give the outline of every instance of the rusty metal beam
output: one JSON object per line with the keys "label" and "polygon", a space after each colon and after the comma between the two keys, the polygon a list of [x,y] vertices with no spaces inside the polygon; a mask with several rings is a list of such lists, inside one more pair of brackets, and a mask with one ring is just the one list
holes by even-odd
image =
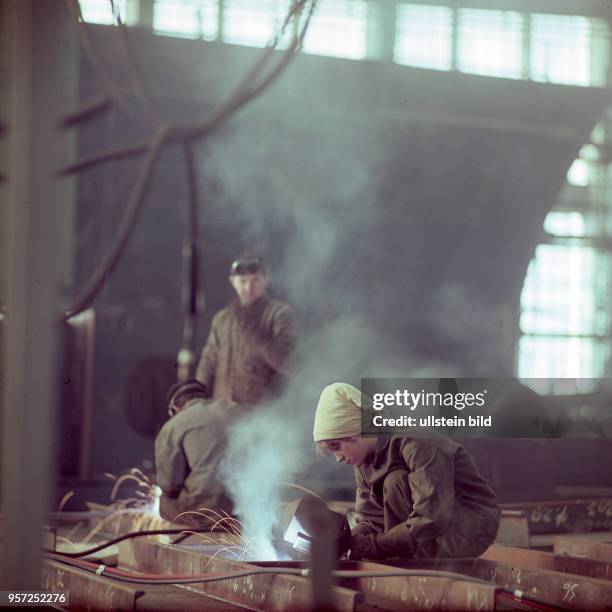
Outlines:
{"label": "rusty metal beam", "polygon": [[243,609],[226,603],[221,604],[203,594],[171,585],[144,585],[120,583],[105,577],[97,576],[88,572],[53,561],[49,560],[43,562],[42,572],[43,576],[42,589],[54,592],[69,592],[71,610],[122,611],[149,610],[157,612],[163,610],[173,611],[180,610],[221,610],[225,612]]}
{"label": "rusty metal beam", "polygon": [[612,533],[600,534],[602,541],[587,540],[576,536],[557,536],[554,540],[554,553],[562,555],[569,555],[596,560],[608,563],[612,563]]}
{"label": "rusty metal beam", "polygon": [[[462,559],[416,560],[399,564],[394,561],[392,565],[410,569],[426,569],[455,572],[487,581],[492,585],[513,591],[521,591],[525,597],[530,597],[553,607],[572,610],[600,610],[610,606],[612,599],[612,581],[548,570],[522,567],[516,564],[498,562],[480,558],[478,559]],[[471,605],[477,600],[479,605],[488,605],[472,596]],[[503,598],[503,604],[507,606],[510,600]],[[458,609],[465,609],[466,602]]]}
{"label": "rusty metal beam", "polygon": [[526,568],[516,564],[504,563],[482,559],[476,559],[472,562],[466,561],[463,565],[462,572],[485,580],[498,586],[522,591],[527,597],[531,597],[554,607],[575,610],[600,610],[610,606],[612,599],[612,581],[541,569]]}
{"label": "rusty metal beam", "polygon": [[[203,584],[194,584],[193,588],[199,589],[208,595],[236,604],[259,610],[306,610],[310,608],[311,594],[311,584],[307,577],[265,574]],[[254,568],[252,564],[215,557],[179,546],[170,546],[136,539],[121,542],[119,546],[119,565],[139,572],[173,574],[218,573],[229,574]],[[352,612],[360,596],[356,591],[341,587],[333,587],[334,610]]]}
{"label": "rusty metal beam", "polygon": [[482,559],[516,565],[527,568],[543,569],[602,579],[612,579],[612,562],[607,562],[582,558],[574,556],[556,554],[501,545],[492,545],[480,558]]}
{"label": "rusty metal beam", "polygon": [[[453,580],[446,578],[414,576],[416,577],[389,577],[352,579],[342,583],[349,587],[363,592],[363,603],[394,611],[417,610],[495,610],[498,589],[494,586]],[[354,569],[366,571],[388,571],[393,569],[387,565],[368,562],[361,562]],[[409,568],[416,569],[424,565],[415,561]]]}
{"label": "rusty metal beam", "polygon": [[576,532],[604,531],[612,529],[612,498],[598,498],[567,501],[559,501],[503,504],[502,509],[507,510],[515,510],[527,512],[530,534],[542,534]]}
{"label": "rusty metal beam", "polygon": [[117,583],[110,580],[54,561],[45,560],[42,567],[42,589],[51,592],[68,592],[70,597],[70,609],[101,610],[134,610],[136,606],[136,601],[143,593],[143,587]]}

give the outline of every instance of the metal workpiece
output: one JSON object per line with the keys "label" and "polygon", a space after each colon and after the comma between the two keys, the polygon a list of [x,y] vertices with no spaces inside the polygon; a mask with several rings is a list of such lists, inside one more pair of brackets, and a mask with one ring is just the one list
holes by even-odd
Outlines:
{"label": "metal workpiece", "polygon": [[482,559],[516,565],[527,568],[542,569],[608,580],[612,579],[612,562],[608,562],[561,554],[557,554],[535,550],[524,549],[496,544],[491,546],[480,558]]}
{"label": "metal workpiece", "polygon": [[585,537],[585,535],[593,536],[596,534],[579,534],[560,536],[555,537],[553,545],[555,554],[566,555],[612,563],[612,532],[597,534],[596,539]]}
{"label": "metal workpiece", "polygon": [[[363,592],[363,603],[389,610],[403,611],[407,609],[414,610],[495,610],[497,589],[494,585],[485,585],[475,582],[456,581],[445,577],[401,576],[392,577],[367,577],[345,580],[340,583]],[[369,562],[360,562],[353,569],[376,572],[394,570],[389,565]],[[431,570],[434,575],[436,570],[455,571],[455,566],[444,565]],[[423,564],[413,563],[401,565],[407,569],[422,569]]]}
{"label": "metal workpiece", "polygon": [[478,558],[473,561],[465,561],[463,566],[459,571],[472,576],[483,579],[497,586],[521,592],[526,596],[553,607],[571,610],[612,610],[612,581],[556,571],[522,566],[517,563],[505,563]]}
{"label": "metal workpiece", "polygon": [[120,583],[104,577],[94,575],[86,571],[54,561],[45,560],[42,567],[42,589],[51,592],[68,592],[70,600],[69,610],[89,610],[114,612],[118,611],[153,610],[157,611],[166,610],[174,612],[178,610],[221,610],[228,612],[242,609],[223,602],[219,602],[206,596],[205,594],[170,585],[144,585]]}
{"label": "metal workpiece", "polygon": [[[478,559],[397,560],[373,562],[344,561],[328,557],[331,550],[323,551],[323,564],[316,565],[318,552],[313,546],[307,560],[256,561],[249,557],[245,542],[239,535],[225,532],[192,534],[178,543],[167,544],[150,537],[127,539],[118,544],[118,563],[120,568],[142,575],[151,574],[180,577],[211,574],[230,575],[264,568],[271,572],[171,588],[189,592],[191,597],[205,597],[219,606],[237,607],[255,610],[298,610],[329,609],[331,604],[335,610],[362,612],[370,610],[490,610],[527,609],[530,604],[523,597],[557,609],[578,610],[612,609],[612,560],[588,558],[587,554],[610,554],[612,544],[598,541],[600,537],[612,539],[612,533],[602,535],[596,533],[556,535],[557,548],[555,553],[495,543]],[[128,585],[70,568],[75,580],[77,596],[89,594],[102,606],[111,601],[142,609],[145,604],[163,609],[162,591],[168,606],[175,600],[173,592],[163,591],[161,585]],[[506,532],[518,536],[509,538],[518,541],[528,533],[527,510],[504,512],[510,527]],[[105,529],[111,525],[113,530],[136,518],[127,513],[101,526]],[[428,575],[367,576],[368,573],[396,573],[402,570],[427,572]],[[276,574],[272,571],[299,570],[303,575]],[[186,609],[202,608],[191,601]],[[90,591],[84,586],[89,580],[93,581]],[[103,585],[114,585],[107,593]],[[148,597],[136,596],[142,590]],[[451,577],[445,571],[460,575]]]}
{"label": "metal workpiece", "polygon": [[530,534],[542,534],[597,531],[606,531],[612,529],[612,498],[601,498],[597,499],[589,499],[561,501],[518,503],[503,504],[501,509],[526,512],[529,524]]}
{"label": "metal workpiece", "polygon": [[[120,543],[119,562],[120,567],[140,572],[177,575],[187,575],[211,573],[230,574],[253,569],[254,564],[222,558],[208,547],[205,553],[198,551],[198,547],[168,546],[136,539]],[[194,584],[193,588],[198,589],[209,595],[226,601],[258,610],[311,610],[311,580],[307,577],[267,574],[262,574],[204,584]],[[360,594],[353,590],[337,586],[332,589],[335,610],[349,612],[353,610]],[[278,564],[279,568],[292,567],[291,562]]]}
{"label": "metal workpiece", "polygon": [[45,560],[42,567],[42,589],[46,591],[55,592],[65,591],[70,593],[70,609],[113,610],[134,610],[136,606],[136,601],[143,593],[142,586],[121,584],[76,568],[67,566],[55,561]]}

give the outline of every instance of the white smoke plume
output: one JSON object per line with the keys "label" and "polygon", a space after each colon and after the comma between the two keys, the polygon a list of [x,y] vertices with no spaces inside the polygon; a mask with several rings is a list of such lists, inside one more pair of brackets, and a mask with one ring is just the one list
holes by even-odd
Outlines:
{"label": "white smoke plume", "polygon": [[[311,142],[313,135],[310,124],[301,123],[298,108],[268,108],[255,104],[233,132],[214,142],[203,157],[203,170],[216,184],[219,195],[208,214],[233,226],[246,247],[270,255],[273,286],[301,314],[303,324],[296,357],[297,368],[280,400],[256,410],[232,428],[221,475],[235,503],[235,511],[245,525],[252,555],[261,559],[277,558],[270,541],[279,516],[281,494],[277,482],[290,480],[309,469],[321,474],[336,466],[313,465],[312,423],[318,396],[325,385],[342,380],[359,385],[359,377],[405,375],[407,363],[392,346],[376,313],[386,296],[365,287],[354,264],[355,257],[371,237],[378,213],[372,172],[382,161],[376,138],[365,129],[363,117],[338,116],[320,108],[317,133],[329,134],[324,142]],[[326,321],[324,326],[309,325],[308,320]],[[283,236],[282,247],[273,238],[280,232]],[[345,482],[352,480],[352,472],[345,469]],[[271,123],[276,127],[272,134],[266,129]]]}

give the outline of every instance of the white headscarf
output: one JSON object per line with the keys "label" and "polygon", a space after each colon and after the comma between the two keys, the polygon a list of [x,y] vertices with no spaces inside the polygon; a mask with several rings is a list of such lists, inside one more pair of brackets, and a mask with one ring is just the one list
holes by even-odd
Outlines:
{"label": "white headscarf", "polygon": [[361,434],[361,419],[362,397],[366,406],[371,403],[370,397],[363,395],[360,390],[346,383],[333,383],[325,388],[322,392],[316,409],[313,432],[314,442],[358,436]]}

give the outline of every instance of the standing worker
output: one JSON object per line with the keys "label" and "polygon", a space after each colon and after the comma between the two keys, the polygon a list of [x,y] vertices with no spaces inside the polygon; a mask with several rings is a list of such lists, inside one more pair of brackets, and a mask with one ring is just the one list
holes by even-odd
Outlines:
{"label": "standing worker", "polygon": [[334,383],[323,390],[316,410],[313,435],[319,454],[334,454],[337,461],[354,466],[357,488],[355,509],[358,519],[351,538],[351,559],[476,557],[483,553],[496,537],[500,516],[500,511],[495,494],[480,475],[470,455],[462,446],[441,435],[406,437],[398,436],[361,437],[362,394],[357,388],[344,383]]}
{"label": "standing worker", "polygon": [[209,335],[196,370],[196,379],[211,389],[213,399],[224,399],[250,405],[260,403],[266,396],[278,390],[279,384],[288,372],[288,360],[295,345],[295,322],[293,312],[287,304],[270,298],[266,292],[268,280],[262,258],[245,255],[233,261],[230,270],[229,281],[236,293],[237,298],[213,317]]}

